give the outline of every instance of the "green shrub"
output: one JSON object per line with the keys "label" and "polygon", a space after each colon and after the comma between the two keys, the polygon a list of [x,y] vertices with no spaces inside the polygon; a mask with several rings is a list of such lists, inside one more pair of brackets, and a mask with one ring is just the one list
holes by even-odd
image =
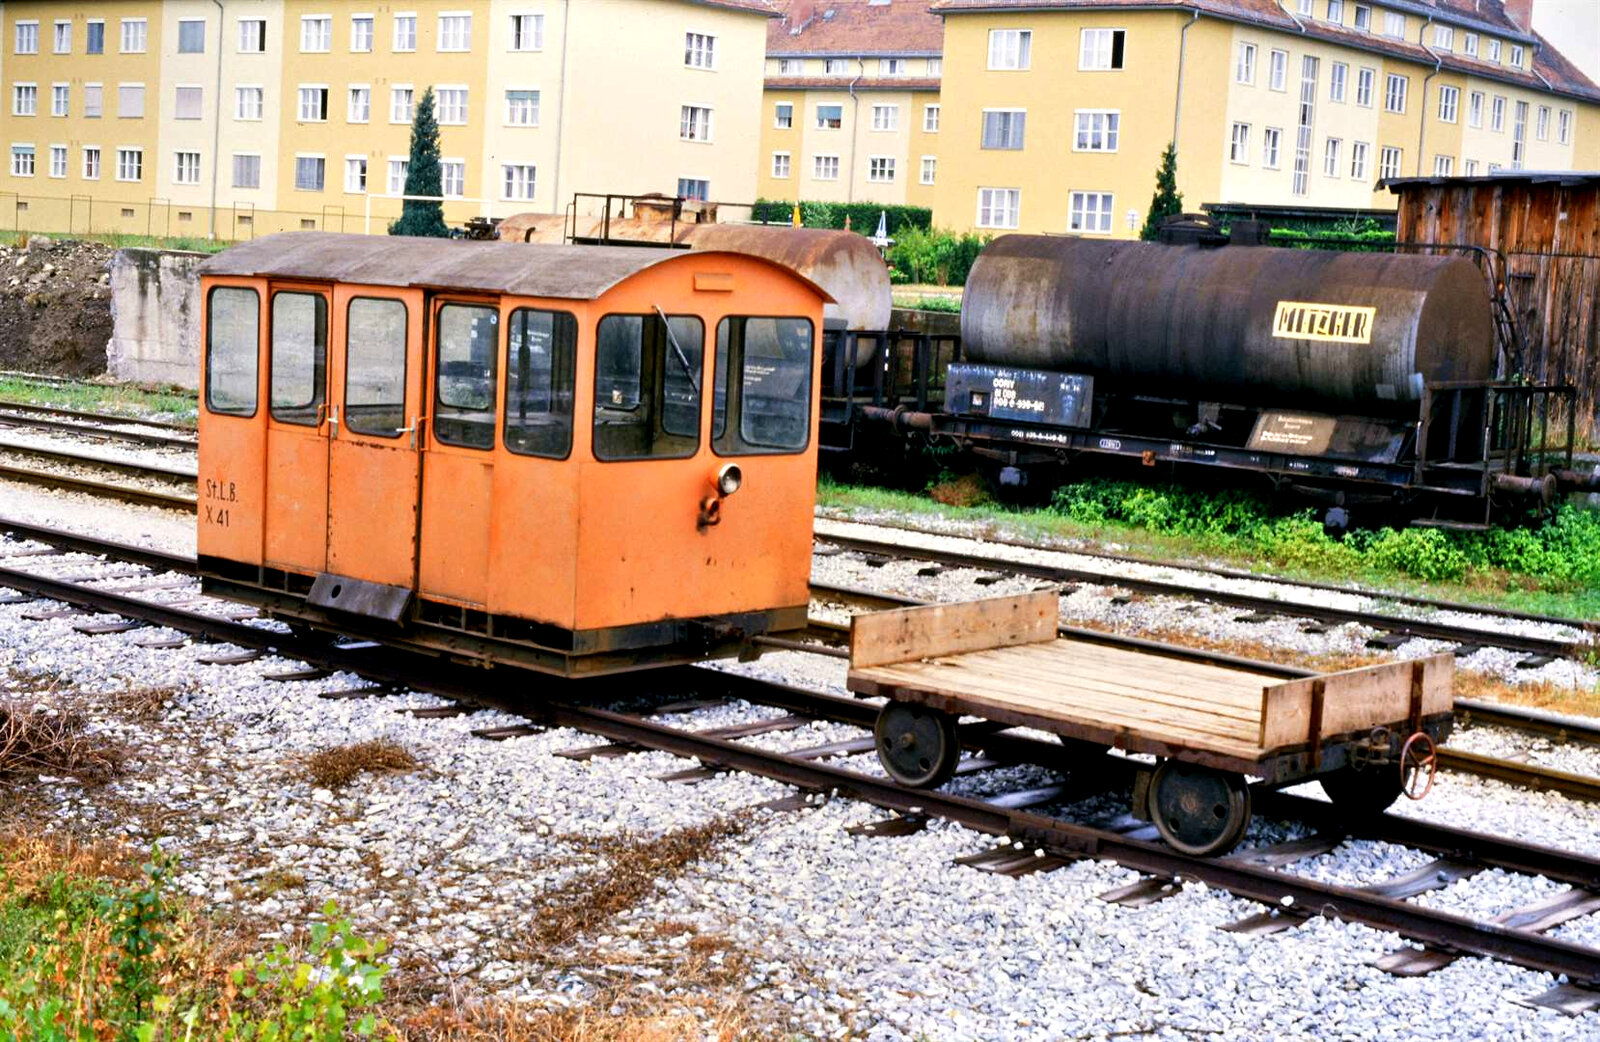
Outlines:
{"label": "green shrub", "polygon": [[[867,235],[875,234],[880,214],[886,215],[887,232],[892,237],[898,237],[912,229],[926,230],[931,227],[932,209],[922,207],[869,203],[847,203],[800,201],[802,225],[809,228],[844,229],[848,217],[851,230]],[[786,225],[792,222],[794,202],[781,200],[757,200],[752,209],[751,220]]]}
{"label": "green shrub", "polygon": [[898,282],[943,285],[964,285],[973,264],[990,238],[971,233],[958,234],[943,230],[933,231],[910,229],[898,236],[888,253],[892,281]]}

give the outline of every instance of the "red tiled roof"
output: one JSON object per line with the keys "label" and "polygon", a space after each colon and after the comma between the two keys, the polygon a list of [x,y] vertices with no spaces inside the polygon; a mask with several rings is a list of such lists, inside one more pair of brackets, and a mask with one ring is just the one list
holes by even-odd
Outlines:
{"label": "red tiled roof", "polygon": [[939,78],[877,77],[855,80],[851,77],[830,76],[826,77],[766,77],[764,85],[766,90],[857,90],[936,92],[941,88]]}
{"label": "red tiled roof", "polygon": [[931,10],[942,16],[978,11],[1063,10],[1090,8],[1196,10],[1213,16],[1277,29],[1307,36],[1433,65],[1437,60],[1443,67],[1542,91],[1551,90],[1592,101],[1600,101],[1600,89],[1542,37],[1521,31],[1505,12],[1501,0],[1480,0],[1474,12],[1472,0],[1401,0],[1393,5],[1411,12],[1432,10],[1475,21],[1487,31],[1540,41],[1533,54],[1533,71],[1526,71],[1453,52],[1435,51],[1412,40],[1400,40],[1308,18],[1294,19],[1274,0],[934,0]]}
{"label": "red tiled roof", "polygon": [[928,0],[890,0],[886,3],[871,3],[867,0],[771,0],[783,17],[768,24],[768,53],[774,55],[812,54],[825,55],[939,54],[943,48],[943,20],[928,10]]}
{"label": "red tiled roof", "polygon": [[711,7],[762,14],[771,17],[776,17],[779,13],[775,0],[689,0],[689,2]]}

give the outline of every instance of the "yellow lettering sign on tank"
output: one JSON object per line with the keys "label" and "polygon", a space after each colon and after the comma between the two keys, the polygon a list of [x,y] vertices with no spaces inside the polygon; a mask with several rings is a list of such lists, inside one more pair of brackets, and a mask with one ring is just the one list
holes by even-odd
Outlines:
{"label": "yellow lettering sign on tank", "polygon": [[1273,327],[1273,337],[1340,343],[1370,344],[1376,311],[1375,307],[1290,301],[1279,301],[1276,306]]}

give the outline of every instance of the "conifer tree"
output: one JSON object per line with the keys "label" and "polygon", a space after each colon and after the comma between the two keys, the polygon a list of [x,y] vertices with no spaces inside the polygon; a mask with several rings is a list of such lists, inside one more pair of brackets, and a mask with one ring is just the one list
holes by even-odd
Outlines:
{"label": "conifer tree", "polygon": [[[434,111],[434,95],[431,86],[423,94],[417,105],[412,127],[408,170],[403,191],[405,195],[436,196],[442,195],[439,130]],[[444,221],[441,202],[433,200],[405,200],[401,217],[389,226],[389,235],[448,237],[450,231]]]}
{"label": "conifer tree", "polygon": [[1178,192],[1176,184],[1176,158],[1175,145],[1170,142],[1164,152],[1156,180],[1156,188],[1140,236],[1143,240],[1152,241],[1157,239],[1160,226],[1165,218],[1180,215],[1182,211],[1182,195]]}

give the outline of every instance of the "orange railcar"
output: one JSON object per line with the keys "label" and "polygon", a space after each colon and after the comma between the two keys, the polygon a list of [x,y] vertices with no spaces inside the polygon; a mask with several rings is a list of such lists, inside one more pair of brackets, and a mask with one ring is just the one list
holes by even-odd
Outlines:
{"label": "orange railcar", "polygon": [[352,633],[486,663],[507,662],[572,677],[688,661],[734,651],[749,635],[804,626],[808,594],[824,290],[784,267],[739,253],[447,241],[287,232],[232,248],[205,263],[198,552],[204,587],[299,625]]}

